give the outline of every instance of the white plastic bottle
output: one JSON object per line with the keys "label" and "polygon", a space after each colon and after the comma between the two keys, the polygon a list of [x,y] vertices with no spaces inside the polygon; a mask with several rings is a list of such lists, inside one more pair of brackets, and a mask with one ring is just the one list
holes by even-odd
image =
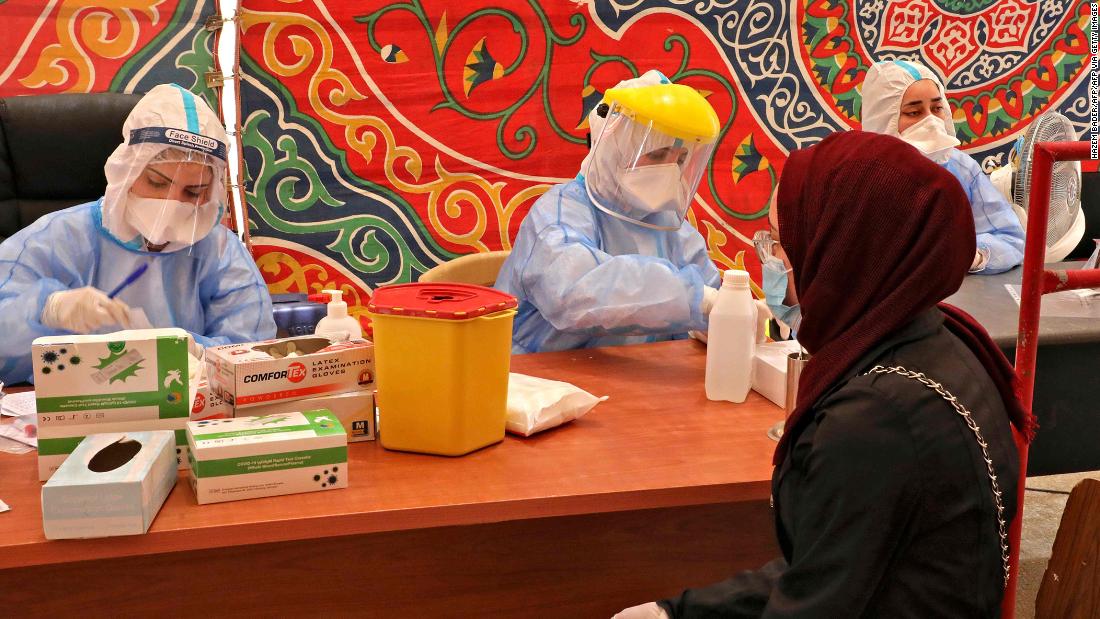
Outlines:
{"label": "white plastic bottle", "polygon": [[324,290],[323,294],[328,295],[327,315],[318,322],[315,330],[315,334],[328,337],[334,341],[343,341],[362,338],[362,329],[358,320],[348,315],[347,305],[342,299],[342,292],[338,290]]}
{"label": "white plastic bottle", "polygon": [[723,275],[723,282],[709,317],[705,386],[707,399],[739,403],[744,402],[751,387],[756,338],[757,311],[749,287],[749,277],[747,272],[740,270],[726,270]]}

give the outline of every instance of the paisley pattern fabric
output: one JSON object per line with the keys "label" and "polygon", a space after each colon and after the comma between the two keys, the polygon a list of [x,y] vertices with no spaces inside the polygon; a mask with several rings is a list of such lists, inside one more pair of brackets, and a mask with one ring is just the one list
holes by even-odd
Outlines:
{"label": "paisley pattern fabric", "polygon": [[214,65],[212,50],[212,33],[204,29],[205,20],[216,12],[215,0],[5,0],[0,3],[0,85],[0,97],[71,92],[145,92],[160,83],[176,83],[204,97],[217,109],[216,95],[205,84],[204,76]]}
{"label": "paisley pattern fabric", "polygon": [[[947,86],[962,147],[988,169],[1004,163],[1009,148],[1037,115],[1053,109],[1065,113],[1083,134],[1088,124],[1089,6],[1085,0],[518,0],[407,0],[403,1],[241,0],[241,141],[253,252],[272,292],[311,292],[332,287],[344,289],[353,313],[361,315],[374,287],[414,280],[429,267],[463,254],[509,248],[526,211],[551,186],[575,177],[585,153],[586,116],[608,87],[651,68],[703,91],[722,119],[721,141],[689,215],[721,269],[743,264],[759,276],[749,238],[764,225],[767,206],[787,152],[815,143],[832,132],[860,126],[859,86],[870,63],[892,59],[918,60],[940,74]],[[106,2],[3,0],[0,8],[0,95],[71,91],[143,91],[159,82],[174,81],[210,97],[201,78],[210,65],[210,35],[201,24],[216,9],[213,0],[125,0]]]}

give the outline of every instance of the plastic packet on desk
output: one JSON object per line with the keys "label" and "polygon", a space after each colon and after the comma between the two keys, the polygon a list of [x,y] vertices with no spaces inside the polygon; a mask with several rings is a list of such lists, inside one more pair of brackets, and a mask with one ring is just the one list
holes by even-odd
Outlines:
{"label": "plastic packet on desk", "polygon": [[12,423],[0,426],[0,451],[17,455],[27,453],[37,448],[37,416],[34,412],[13,418]]}
{"label": "plastic packet on desk", "polygon": [[528,436],[582,417],[600,402],[606,400],[609,396],[597,397],[569,383],[539,378],[510,372],[508,387],[506,430],[513,433]]}

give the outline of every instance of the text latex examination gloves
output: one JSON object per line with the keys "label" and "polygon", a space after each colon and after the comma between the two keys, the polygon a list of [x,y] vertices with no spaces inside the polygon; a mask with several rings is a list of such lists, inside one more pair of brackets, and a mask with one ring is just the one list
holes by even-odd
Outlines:
{"label": "text latex examination gloves", "polygon": [[945,128],[943,119],[935,115],[930,114],[900,133],[900,137],[937,163],[945,163],[948,157],[949,150],[962,144],[957,138],[949,134]]}
{"label": "text latex examination gloves", "polygon": [[582,417],[598,403],[607,399],[607,395],[599,398],[571,384],[514,373],[509,373],[506,429],[510,432],[526,436],[551,428]]}
{"label": "text latex examination gloves", "polygon": [[73,290],[59,291],[51,294],[46,301],[41,316],[41,323],[50,328],[81,334],[88,334],[110,326],[128,327],[130,322],[130,308],[123,302],[110,298],[103,292],[93,287],[84,287]]}

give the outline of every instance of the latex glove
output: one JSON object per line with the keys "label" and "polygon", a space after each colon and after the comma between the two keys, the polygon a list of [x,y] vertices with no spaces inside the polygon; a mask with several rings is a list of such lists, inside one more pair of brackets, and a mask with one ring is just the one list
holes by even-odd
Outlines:
{"label": "latex glove", "polygon": [[717,300],[718,296],[718,289],[708,286],[704,286],[700,309],[705,316],[708,316]]}
{"label": "latex glove", "polygon": [[84,287],[72,290],[59,291],[51,294],[47,299],[40,318],[43,325],[53,329],[70,331],[74,333],[87,334],[114,325],[128,329],[130,321],[130,308],[122,301],[108,298],[106,294],[93,287]]}
{"label": "latex glove", "polygon": [[985,269],[989,259],[989,252],[986,250],[979,249],[977,249],[969,271],[971,273],[979,272]]}
{"label": "latex glove", "polygon": [[773,318],[771,311],[764,300],[754,299],[754,304],[756,311],[756,343],[761,344],[765,342],[766,338],[767,322]]}
{"label": "latex glove", "polygon": [[612,619],[669,619],[668,614],[655,602],[648,603],[628,608],[621,611],[612,617]]}

